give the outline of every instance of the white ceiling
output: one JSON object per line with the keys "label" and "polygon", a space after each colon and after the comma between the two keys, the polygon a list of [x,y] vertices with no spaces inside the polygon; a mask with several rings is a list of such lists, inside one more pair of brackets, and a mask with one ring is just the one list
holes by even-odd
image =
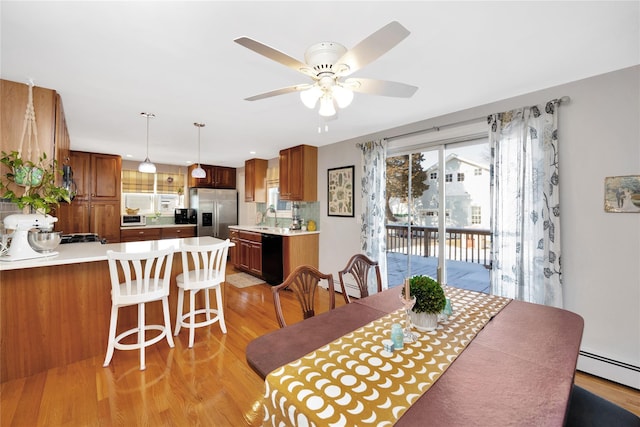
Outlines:
{"label": "white ceiling", "polygon": [[[448,2],[335,2],[313,1],[283,2],[208,1],[82,2],[1,0],[1,77],[57,90],[62,96],[73,149],[118,154],[139,161],[145,157],[146,124],[141,111],[157,114],[150,126],[150,159],[156,163],[183,165],[197,160],[197,131],[192,122],[206,122],[202,132],[202,163],[237,166],[250,157],[273,158],[283,148],[303,143],[322,146],[626,67],[640,63],[640,9],[638,1]],[[349,48],[394,19],[411,31],[409,37],[383,56],[351,76],[403,82],[420,87],[411,99],[394,98],[357,94],[351,106],[339,112],[339,118],[329,123],[329,133],[318,134],[318,113],[304,107],[296,93],[251,102],[243,98],[290,85],[309,82],[305,76],[257,54],[233,42],[236,37],[249,36],[304,62],[304,49],[319,41],[335,41]]]}

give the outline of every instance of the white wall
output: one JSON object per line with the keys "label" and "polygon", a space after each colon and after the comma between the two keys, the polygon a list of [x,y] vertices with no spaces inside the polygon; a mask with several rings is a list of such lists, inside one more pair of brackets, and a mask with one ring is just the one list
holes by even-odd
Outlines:
{"label": "white wall", "polygon": [[[569,95],[571,102],[560,107],[559,116],[561,179],[561,194],[564,298],[565,308],[581,315],[585,321],[582,350],[621,363],[622,367],[582,355],[579,362],[579,369],[640,389],[640,214],[604,212],[604,177],[640,174],[640,65],[432,119],[372,135],[319,148],[318,173],[318,193],[321,204],[320,271],[337,273],[344,266],[351,255],[359,251],[360,181],[361,172],[360,153],[355,144],[361,141],[460,122],[527,105],[543,104],[552,99]],[[355,164],[355,218],[336,218],[326,216],[326,191],[327,169]]]}
{"label": "white wall", "polygon": [[[320,203],[320,248],[319,270],[325,273],[333,273],[336,286],[339,287],[337,272],[343,269],[349,259],[353,254],[360,253],[360,230],[362,207],[360,200],[362,167],[360,150],[352,143],[341,143],[318,147],[318,196]],[[329,217],[327,213],[327,201],[328,169],[354,165],[354,217]]]}

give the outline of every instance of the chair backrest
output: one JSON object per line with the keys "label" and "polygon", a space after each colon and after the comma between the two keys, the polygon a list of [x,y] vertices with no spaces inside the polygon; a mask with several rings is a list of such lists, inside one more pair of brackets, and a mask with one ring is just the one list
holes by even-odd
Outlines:
{"label": "chair backrest", "polygon": [[360,297],[363,298],[369,296],[368,286],[369,274],[372,269],[375,271],[377,284],[377,291],[378,293],[382,291],[382,283],[379,265],[377,261],[372,260],[363,254],[357,254],[352,256],[343,270],[338,273],[342,292],[346,302],[350,304],[350,299],[346,289],[345,280],[344,275],[351,274],[355,281],[360,291]]}
{"label": "chair backrest", "polygon": [[[181,250],[182,260],[184,275],[183,273],[184,287],[188,288],[204,282],[211,285],[223,282],[225,279],[228,249],[230,245],[230,239],[226,239],[225,241],[218,243],[206,245],[199,245],[181,244]],[[189,259],[193,264],[193,269],[189,265]]]}
{"label": "chair backrest", "polygon": [[317,287],[321,279],[327,280],[328,284],[328,290],[330,295],[329,310],[335,308],[335,298],[333,274],[323,274],[314,267],[307,265],[303,265],[298,267],[279,285],[272,287],[276,316],[280,326],[285,328],[286,324],[281,305],[279,291],[287,289],[292,291],[298,300],[301,306],[303,318],[306,319],[315,315],[315,298]]}
{"label": "chair backrest", "polygon": [[135,253],[116,252],[112,250],[107,250],[107,256],[112,287],[112,298],[115,303],[124,303],[131,304],[154,300],[168,295],[173,257],[173,248],[168,248],[163,250]]}

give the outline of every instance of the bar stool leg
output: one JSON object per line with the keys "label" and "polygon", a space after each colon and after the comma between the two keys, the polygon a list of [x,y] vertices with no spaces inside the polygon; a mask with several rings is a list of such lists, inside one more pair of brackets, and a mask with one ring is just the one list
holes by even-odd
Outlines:
{"label": "bar stool leg", "polygon": [[205,302],[206,313],[206,317],[207,321],[211,320],[211,315],[210,300],[209,289],[203,289]]}
{"label": "bar stool leg", "polygon": [[108,341],[108,346],[106,356],[102,367],[106,367],[109,365],[114,353],[115,345],[115,340],[117,323],[118,313],[118,307],[113,305],[112,304]]}
{"label": "bar stool leg", "polygon": [[174,341],[171,334],[171,329],[169,311],[168,297],[164,297],[162,300],[164,317],[165,324],[165,328],[164,333],[171,349],[175,346]]}
{"label": "bar stool leg", "polygon": [[145,357],[145,304],[141,302],[138,306],[138,343],[140,354],[140,370],[146,370]]}
{"label": "bar stool leg", "polygon": [[220,325],[221,330],[225,335],[227,332],[226,325],[224,317],[224,313],[223,304],[224,306],[222,295],[222,289],[221,291],[222,284],[221,284],[215,288],[216,298],[216,302],[218,313],[218,321]]}
{"label": "bar stool leg", "polygon": [[176,336],[178,335],[182,325],[183,304],[184,296],[184,289],[182,288],[178,288],[178,296],[176,312],[176,322],[174,334]]}
{"label": "bar stool leg", "polygon": [[197,291],[190,290],[190,315],[189,320],[190,324],[188,325],[189,331],[189,348],[192,348],[194,344],[195,319],[195,298]]}

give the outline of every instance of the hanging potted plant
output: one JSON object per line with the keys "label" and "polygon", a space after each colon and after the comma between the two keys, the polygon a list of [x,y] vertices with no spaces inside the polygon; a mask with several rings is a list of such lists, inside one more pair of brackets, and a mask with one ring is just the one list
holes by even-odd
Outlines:
{"label": "hanging potted plant", "polygon": [[56,175],[62,175],[62,171],[57,168],[57,164],[55,160],[47,164],[44,152],[36,163],[23,159],[17,150],[10,153],[2,152],[0,162],[10,169],[0,178],[0,193],[2,197],[17,205],[19,209],[24,209],[27,213],[34,212],[45,214],[51,211],[54,206],[58,206],[60,201],[72,202],[68,189],[55,185]]}
{"label": "hanging potted plant", "polygon": [[[442,286],[435,280],[428,276],[422,275],[410,277],[409,291],[411,296],[415,296],[416,300],[415,304],[410,312],[411,322],[418,330],[433,330],[437,328],[438,316],[446,306],[446,298]],[[402,296],[406,293],[403,287]]]}

